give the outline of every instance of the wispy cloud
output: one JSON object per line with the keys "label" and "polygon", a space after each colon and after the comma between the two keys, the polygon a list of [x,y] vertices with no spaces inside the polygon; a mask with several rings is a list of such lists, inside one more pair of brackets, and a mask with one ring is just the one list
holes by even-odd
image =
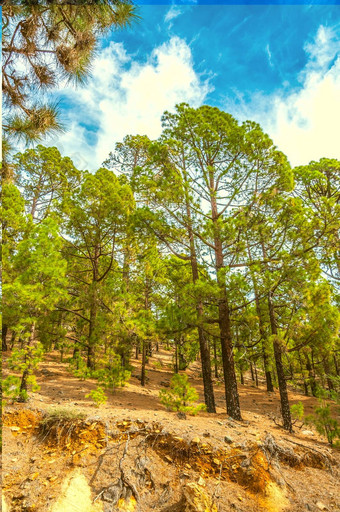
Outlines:
{"label": "wispy cloud", "polygon": [[301,165],[323,157],[340,158],[340,139],[339,130],[340,108],[340,39],[339,32],[328,27],[320,26],[314,40],[306,43],[304,48],[308,57],[307,63],[299,75],[300,86],[294,90],[276,92],[270,95],[259,93],[255,94],[250,102],[239,97],[236,102],[229,102],[225,108],[241,119],[249,118],[257,120],[272,138],[277,146],[287,155],[292,165]]}
{"label": "wispy cloud", "polygon": [[[208,80],[201,80],[200,76],[195,72],[190,48],[184,40],[174,36],[169,41],[154,49],[145,62],[139,63],[127,54],[122,44],[111,42],[109,46],[103,50],[94,63],[92,75],[86,87],[76,90],[69,88],[64,90],[63,94],[73,107],[68,110],[70,130],[54,142],[64,153],[74,158],[75,164],[82,168],[96,169],[114,148],[115,143],[122,140],[126,134],[146,134],[154,139],[161,133],[161,116],[165,109],[173,109],[176,103],[184,101],[198,107],[212,89]],[[96,144],[89,144],[89,133],[96,138]]]}
{"label": "wispy cloud", "polygon": [[182,9],[177,6],[172,6],[166,14],[164,18],[164,20],[167,24],[168,23],[182,14]]}
{"label": "wispy cloud", "polygon": [[265,51],[267,55],[269,64],[271,68],[275,68],[274,67],[272,56],[272,53],[271,53],[269,44],[267,44],[265,48]]}

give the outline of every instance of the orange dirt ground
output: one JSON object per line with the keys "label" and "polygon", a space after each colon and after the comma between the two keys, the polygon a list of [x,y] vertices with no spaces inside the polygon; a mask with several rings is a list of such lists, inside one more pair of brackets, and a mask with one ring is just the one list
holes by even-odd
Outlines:
{"label": "orange dirt ground", "polygon": [[[243,422],[232,421],[226,414],[223,383],[215,382],[216,414],[201,412],[198,416],[181,419],[175,413],[167,411],[160,403],[158,396],[162,381],[169,381],[172,375],[171,354],[164,349],[150,357],[147,369],[148,384],[143,389],[135,376],[140,374],[140,361],[132,359],[133,375],[125,387],[109,394],[107,403],[97,408],[90,399],[84,396],[97,387],[94,380],[81,381],[70,373],[67,363],[61,363],[57,352],[48,354],[36,374],[40,390],[32,396],[28,404],[8,405],[4,414],[3,482],[5,495],[12,496],[12,510],[52,510],[48,505],[47,494],[51,504],[56,497],[53,488],[65,474],[66,457],[73,457],[71,466],[84,467],[90,479],[94,462],[90,463],[88,457],[99,457],[105,446],[105,429],[112,424],[119,431],[132,424],[153,425],[167,433],[162,442],[157,444],[157,453],[167,465],[169,474],[178,475],[178,471],[185,471],[185,464],[176,459],[182,442],[183,448],[196,442],[200,449],[191,452],[188,473],[193,480],[203,476],[214,491],[214,496],[220,512],[232,510],[247,511],[270,510],[274,512],[280,510],[278,501],[282,500],[282,507],[293,512],[327,510],[340,512],[340,504],[337,495],[339,453],[328,446],[326,441],[309,427],[296,428],[294,434],[288,434],[273,422],[273,414],[279,421],[279,397],[278,390],[268,395],[261,380],[258,389],[246,375],[245,385],[239,385],[239,391]],[[226,449],[225,435],[231,438],[228,442],[233,457],[247,447],[259,446],[269,434],[276,442],[298,453],[310,449],[306,464],[293,468],[284,463],[279,469],[286,497],[277,495],[274,488],[271,497],[255,499],[256,494],[260,494],[262,482],[269,484],[266,471],[267,463],[261,452],[253,451],[253,471],[259,472],[258,490],[254,484],[242,480],[243,476],[231,478],[230,465],[225,477],[228,481],[228,486],[222,482],[224,475],[213,461],[219,460]],[[86,422],[79,421],[68,440],[59,451],[51,439],[45,438],[43,448],[29,442],[30,436],[37,433],[40,419],[46,411],[56,407],[82,411],[86,414]],[[291,405],[302,400],[306,414],[310,414],[317,403],[316,398],[306,397],[291,389],[290,396]],[[197,360],[187,372],[191,383],[198,391],[203,402],[203,386],[199,376],[200,364]],[[39,498],[32,506],[17,497],[23,489],[23,496],[29,496],[29,489],[39,484],[42,489],[32,494],[44,496],[44,505],[39,505]],[[311,462],[313,450],[321,453],[334,462],[332,472],[320,468],[317,462]],[[88,449],[83,458],[78,453],[83,445]],[[207,445],[214,451],[210,458],[208,449],[203,448]],[[173,439],[179,442],[176,450]],[[184,511],[179,504],[178,512]]]}

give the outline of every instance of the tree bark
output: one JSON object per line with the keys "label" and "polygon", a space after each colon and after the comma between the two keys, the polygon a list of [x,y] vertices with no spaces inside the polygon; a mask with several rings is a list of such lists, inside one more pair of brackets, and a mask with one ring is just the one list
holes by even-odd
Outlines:
{"label": "tree bark", "polygon": [[334,389],[334,385],[332,380],[330,377],[331,373],[330,366],[329,362],[328,357],[325,357],[323,365],[326,376],[328,389],[329,391],[333,391]]}
{"label": "tree bark", "polygon": [[[262,350],[263,360],[265,372],[267,392],[273,392],[274,388],[272,380],[270,361],[266,350],[267,348],[268,342],[265,329],[263,323],[263,318],[261,308],[260,300],[256,280],[253,272],[251,271],[252,278],[255,297],[255,302],[257,315],[259,319],[259,331],[262,338]],[[252,261],[250,249],[248,244],[248,252],[250,260]]]}
{"label": "tree bark", "polygon": [[3,352],[7,352],[8,349],[7,340],[8,327],[6,324],[2,324],[2,350]]}
{"label": "tree bark", "polygon": [[292,433],[292,423],[288,396],[287,383],[285,377],[283,364],[282,359],[282,349],[280,341],[277,336],[278,334],[275,316],[274,309],[272,301],[272,293],[273,292],[269,291],[268,296],[268,304],[271,332],[274,337],[273,344],[276,367],[278,379],[279,390],[280,394],[281,408],[281,412],[283,420],[283,428],[288,431]]}
{"label": "tree bark", "polygon": [[[26,400],[23,396],[23,394],[27,394],[28,389],[28,385],[27,380],[30,373],[30,363],[28,363],[28,364],[24,370],[22,375],[20,387],[20,396],[22,401],[26,401]],[[31,326],[30,338],[29,339],[27,346],[29,347],[33,345],[35,336],[35,322],[33,322]],[[27,356],[26,354],[24,362],[27,363]]]}
{"label": "tree bark", "polygon": [[[197,320],[198,324],[197,328],[200,348],[202,373],[204,392],[205,404],[209,413],[216,413],[215,399],[212,379],[210,349],[202,324],[204,320],[204,313],[202,301],[198,301],[196,308]],[[190,258],[193,282],[195,284],[199,279],[199,275],[196,250],[194,236],[192,226],[192,220],[190,207],[188,198],[186,198],[186,210],[188,221],[188,231],[190,246]]]}
{"label": "tree bark", "polygon": [[256,364],[257,363],[254,363],[255,377],[255,384],[257,388],[259,386],[258,375]]}
{"label": "tree bark", "polygon": [[242,420],[240,408],[234,359],[230,320],[230,312],[224,277],[221,273],[224,267],[223,248],[218,223],[218,218],[216,198],[214,192],[213,184],[211,179],[210,195],[212,215],[212,219],[214,230],[214,240],[215,266],[217,281],[219,287],[220,293],[218,309],[219,317],[219,325],[222,357],[224,376],[227,414],[237,420]]}
{"label": "tree bark", "polygon": [[141,386],[143,386],[144,387],[146,383],[146,343],[144,339],[142,341],[142,357],[141,376]]}
{"label": "tree bark", "polygon": [[305,354],[306,366],[308,372],[309,378],[309,382],[312,394],[315,398],[317,395],[317,386],[314,373],[311,362],[309,358],[308,354]]}
{"label": "tree bark", "polygon": [[215,378],[218,378],[219,376],[218,370],[217,353],[217,348],[216,339],[215,337],[213,342],[214,358],[214,368]]}
{"label": "tree bark", "polygon": [[251,361],[250,364],[251,378],[254,383],[255,380],[254,372],[253,368],[253,365]]}

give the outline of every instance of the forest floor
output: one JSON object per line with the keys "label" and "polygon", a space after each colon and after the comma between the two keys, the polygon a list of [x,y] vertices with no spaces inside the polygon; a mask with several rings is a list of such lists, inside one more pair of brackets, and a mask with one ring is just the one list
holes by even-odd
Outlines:
{"label": "forest floor", "polygon": [[[293,512],[326,510],[340,512],[340,501],[338,495],[340,452],[332,448],[310,427],[295,428],[291,435],[275,424],[280,420],[278,391],[267,393],[261,379],[258,388],[246,374],[244,385],[239,385],[239,391],[243,422],[234,421],[226,415],[223,383],[215,382],[216,414],[201,413],[181,419],[175,412],[168,412],[158,399],[159,391],[172,376],[171,353],[162,349],[151,357],[147,366],[147,383],[144,388],[139,384],[140,360],[131,360],[134,369],[130,381],[125,387],[108,394],[108,403],[97,408],[86,395],[98,385],[94,380],[81,381],[69,371],[69,365],[61,362],[58,352],[51,352],[40,365],[37,378],[40,388],[26,404],[8,404],[3,414],[3,511],[96,512],[126,511],[187,512],[248,512],[289,510]],[[318,401],[290,389],[291,404],[302,401],[306,415],[312,412]],[[200,376],[200,364],[197,360],[186,372],[203,401],[203,388]],[[60,417],[56,424],[43,421],[54,409],[70,411],[74,419]],[[83,414],[84,419],[76,417],[78,411]]]}

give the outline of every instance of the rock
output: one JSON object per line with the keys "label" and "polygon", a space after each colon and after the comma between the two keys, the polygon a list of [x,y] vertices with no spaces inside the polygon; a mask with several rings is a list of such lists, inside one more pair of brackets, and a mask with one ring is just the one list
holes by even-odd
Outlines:
{"label": "rock", "polygon": [[304,435],[308,435],[313,436],[315,435],[313,431],[307,430],[303,430],[302,433]]}
{"label": "rock", "polygon": [[217,423],[222,426],[225,424],[221,421],[218,421]]}
{"label": "rock", "polygon": [[180,419],[186,419],[186,414],[184,412],[180,411],[178,412],[177,413],[177,417]]}
{"label": "rock", "polygon": [[195,437],[192,439],[192,443],[194,444],[198,444],[200,443],[200,439],[199,437]]}
{"label": "rock", "polygon": [[225,436],[224,439],[224,443],[225,441],[228,445],[229,444],[233,443],[233,439],[228,436]]}
{"label": "rock", "polygon": [[164,387],[170,387],[170,382],[168,381],[160,381],[160,385]]}
{"label": "rock", "polygon": [[204,432],[203,435],[203,437],[210,437],[210,432]]}
{"label": "rock", "polygon": [[218,512],[218,510],[212,499],[202,488],[198,483],[192,483],[187,484],[184,488],[184,493],[185,507],[182,512]]}
{"label": "rock", "polygon": [[325,506],[322,502],[318,502],[317,501],[316,506],[319,510],[328,510],[326,504]]}
{"label": "rock", "polygon": [[200,476],[197,483],[198,483],[198,485],[205,487],[206,485],[206,483],[204,479]]}

